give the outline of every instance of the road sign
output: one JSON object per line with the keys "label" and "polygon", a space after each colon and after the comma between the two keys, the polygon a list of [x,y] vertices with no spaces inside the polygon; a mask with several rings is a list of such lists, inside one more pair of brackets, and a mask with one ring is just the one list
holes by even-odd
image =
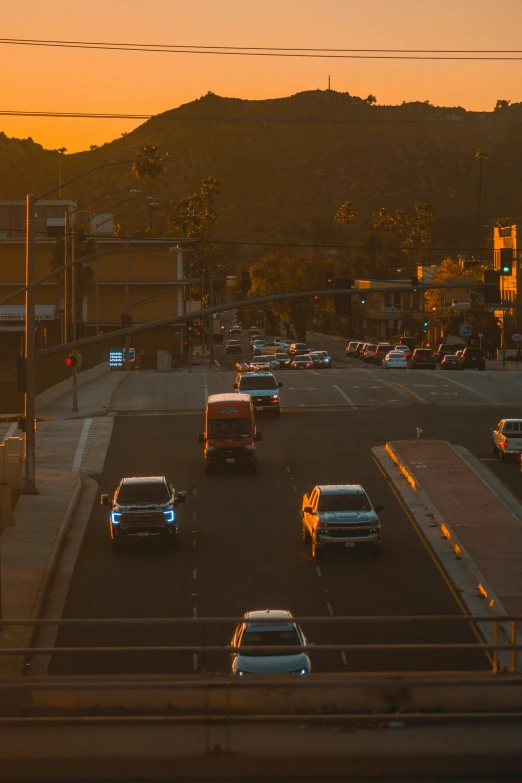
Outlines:
{"label": "road sign", "polygon": [[459,332],[460,336],[471,336],[471,325],[469,324],[461,324],[459,327]]}
{"label": "road sign", "polygon": [[385,313],[395,313],[395,308],[390,306],[383,306],[382,311]]}
{"label": "road sign", "polygon": [[394,310],[390,310],[386,311],[386,316],[388,320],[393,320],[395,319],[396,311]]}
{"label": "road sign", "polygon": [[516,342],[522,341],[522,334],[517,333],[512,335],[512,340]]}

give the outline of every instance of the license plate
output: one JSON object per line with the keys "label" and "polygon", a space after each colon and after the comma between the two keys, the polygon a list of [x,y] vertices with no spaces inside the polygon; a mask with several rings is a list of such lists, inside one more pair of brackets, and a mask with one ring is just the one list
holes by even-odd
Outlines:
{"label": "license plate", "polygon": [[256,406],[255,409],[257,411],[261,411],[263,410],[263,406]]}
{"label": "license plate", "polygon": [[149,535],[149,533],[147,532],[140,532],[142,531],[138,532],[138,537],[148,537]]}
{"label": "license plate", "polygon": [[355,547],[355,543],[351,542],[346,542],[344,546],[346,547],[344,548],[351,548]]}
{"label": "license plate", "polygon": [[235,459],[233,458],[227,458],[226,461],[226,463],[234,463],[235,461]]}

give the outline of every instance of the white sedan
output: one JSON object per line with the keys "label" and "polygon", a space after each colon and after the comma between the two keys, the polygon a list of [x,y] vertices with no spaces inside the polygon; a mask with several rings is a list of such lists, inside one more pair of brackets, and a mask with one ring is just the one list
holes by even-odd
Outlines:
{"label": "white sedan", "polygon": [[408,363],[406,358],[404,352],[400,351],[390,351],[385,357],[382,361],[382,365],[383,369],[408,369]]}

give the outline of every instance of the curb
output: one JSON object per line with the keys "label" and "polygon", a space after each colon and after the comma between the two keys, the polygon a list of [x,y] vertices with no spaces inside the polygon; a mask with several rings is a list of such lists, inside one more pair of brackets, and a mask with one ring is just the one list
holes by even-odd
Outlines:
{"label": "curb", "polygon": [[123,372],[119,381],[111,392],[107,405],[98,410],[90,412],[84,412],[69,416],[65,416],[63,420],[72,420],[98,417],[108,415],[111,409],[112,400],[124,381],[133,372],[129,371],[127,372]]}
{"label": "curb", "polygon": [[[385,447],[387,453],[400,470],[423,503],[433,516],[434,520],[438,525],[444,538],[448,541],[454,552],[456,557],[462,561],[466,569],[477,583],[477,588],[483,597],[489,600],[490,609],[495,605],[497,613],[507,615],[507,612],[477,566],[460,541],[457,535],[449,528],[447,523],[433,501],[404,465],[389,442]],[[476,474],[482,482],[491,489],[480,475]],[[464,455],[458,455],[465,461]]]}
{"label": "curb", "polygon": [[[83,486],[81,478],[77,474],[73,474],[75,478],[75,486],[55,540],[47,561],[45,570],[40,582],[36,597],[29,619],[34,620],[40,617],[47,595],[48,589],[55,569],[65,536],[68,531],[71,521],[77,507]],[[23,676],[27,655],[16,656],[14,675]],[[24,635],[21,646],[26,647],[32,646],[33,639],[35,632],[35,626],[29,626]]]}

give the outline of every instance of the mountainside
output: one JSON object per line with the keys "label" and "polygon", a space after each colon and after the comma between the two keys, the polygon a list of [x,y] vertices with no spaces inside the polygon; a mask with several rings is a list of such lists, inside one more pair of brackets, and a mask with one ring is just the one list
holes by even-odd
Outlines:
{"label": "mountainside", "polygon": [[[223,189],[216,205],[220,217],[213,234],[215,238],[256,242],[296,241],[323,244],[340,242],[340,232],[332,217],[341,203],[352,200],[360,214],[351,231],[352,239],[367,230],[372,213],[380,208],[411,208],[415,200],[432,203],[436,210],[435,247],[471,246],[474,238],[479,167],[474,157],[479,147],[489,155],[484,162],[481,219],[483,236],[490,235],[494,218],[522,215],[522,199],[519,182],[522,171],[522,103],[491,112],[469,112],[461,108],[435,107],[425,103],[411,103],[400,106],[373,106],[344,92],[312,91],[277,100],[253,101],[224,98],[211,94],[154,118],[125,136],[92,151],[68,155],[44,150],[30,140],[8,139],[0,133],[0,198],[23,198],[28,190],[38,193],[58,184],[60,162],[64,181],[85,170],[109,161],[132,159],[140,146],[152,142],[171,157],[164,177],[149,190],[166,205],[168,199],[191,194],[202,177],[215,176]],[[129,164],[101,169],[63,190],[63,195],[83,203],[114,190],[137,186]],[[120,217],[133,226],[144,213],[137,209]]]}

